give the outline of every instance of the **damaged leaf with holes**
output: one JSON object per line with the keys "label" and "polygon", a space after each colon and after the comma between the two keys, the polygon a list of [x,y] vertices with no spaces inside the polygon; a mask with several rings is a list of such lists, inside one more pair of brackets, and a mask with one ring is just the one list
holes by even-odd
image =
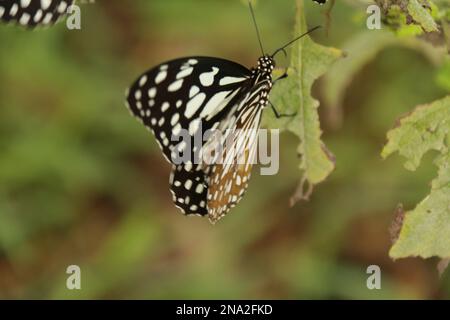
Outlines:
{"label": "damaged leaf with holes", "polygon": [[437,177],[432,181],[430,193],[411,211],[406,212],[398,239],[393,245],[390,251],[390,256],[395,259],[416,256],[427,258],[435,256],[445,259],[450,257],[450,117],[450,95],[430,104],[419,106],[410,114],[400,119],[399,125],[388,133],[388,142],[381,155],[385,158],[396,152],[406,158],[405,167],[413,172],[420,164],[421,160],[426,153],[433,151],[438,152],[434,162],[438,169]]}
{"label": "damaged leaf with holes", "polygon": [[379,0],[375,2],[382,10],[384,18],[383,19],[385,24],[396,31],[398,35],[419,35],[424,33],[437,32],[439,31],[439,24],[443,25],[448,22],[446,13],[447,11],[444,1],[418,0]]}

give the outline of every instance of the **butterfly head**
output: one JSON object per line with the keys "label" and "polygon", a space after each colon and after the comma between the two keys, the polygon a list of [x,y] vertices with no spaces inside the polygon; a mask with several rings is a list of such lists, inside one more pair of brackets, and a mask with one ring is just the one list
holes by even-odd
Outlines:
{"label": "butterfly head", "polygon": [[272,73],[272,72],[275,67],[275,62],[272,56],[264,55],[258,59],[258,70],[263,73]]}

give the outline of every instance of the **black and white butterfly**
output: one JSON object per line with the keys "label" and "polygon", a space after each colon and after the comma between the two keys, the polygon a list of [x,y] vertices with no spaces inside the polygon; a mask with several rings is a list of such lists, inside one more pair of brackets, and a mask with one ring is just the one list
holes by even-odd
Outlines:
{"label": "black and white butterfly", "polygon": [[[247,189],[252,167],[251,159],[255,155],[257,135],[259,130],[262,112],[269,102],[269,93],[273,85],[272,72],[275,66],[274,58],[276,54],[317,27],[290,42],[270,55],[265,54],[261,44],[263,56],[259,58],[257,67],[249,69],[235,62],[219,58],[198,56],[182,58],[163,63],[141,75],[127,92],[127,105],[133,115],[140,119],[145,126],[153,132],[167,160],[173,164],[170,180],[170,187],[175,205],[188,215],[193,214],[208,216],[211,222],[216,222],[238,203]],[[229,162],[206,164],[193,161],[206,149],[213,144],[222,144],[220,156],[227,159],[232,150],[239,150],[244,162]],[[211,139],[202,140],[200,145],[193,145],[184,142],[174,141],[171,137],[179,135],[182,131],[193,137],[200,133],[200,137],[209,130],[217,130],[224,135],[219,140]],[[188,153],[189,160],[181,163],[175,160],[180,152]]]}
{"label": "black and white butterfly", "polygon": [[5,22],[18,24],[32,28],[38,26],[46,26],[54,24],[67,13],[67,9],[73,4],[74,0],[0,0],[0,19]]}

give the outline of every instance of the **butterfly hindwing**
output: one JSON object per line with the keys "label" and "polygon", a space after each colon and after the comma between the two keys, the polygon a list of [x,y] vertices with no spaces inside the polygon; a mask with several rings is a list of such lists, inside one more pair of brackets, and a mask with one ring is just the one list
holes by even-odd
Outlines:
{"label": "butterfly hindwing", "polygon": [[235,119],[226,130],[227,134],[225,134],[222,142],[223,146],[222,163],[215,165],[208,176],[208,193],[207,197],[208,209],[208,216],[211,222],[215,223],[240,201],[246,191],[251,174],[252,167],[256,156],[258,134],[261,120],[262,108],[258,105],[261,100],[260,96],[267,88],[261,87],[253,91],[249,95],[242,105],[243,107],[237,109]]}
{"label": "butterfly hindwing", "polygon": [[44,26],[53,24],[59,20],[63,16],[67,13],[67,9],[73,4],[74,0],[0,0],[0,19],[5,22],[14,23],[29,27]]}
{"label": "butterfly hindwing", "polygon": [[195,214],[203,216],[208,215],[207,206],[207,193],[208,187],[206,180],[205,172],[201,170],[193,170],[182,164],[177,166],[173,166],[170,179],[170,188],[172,195],[174,204],[182,210],[184,214],[188,215]]}

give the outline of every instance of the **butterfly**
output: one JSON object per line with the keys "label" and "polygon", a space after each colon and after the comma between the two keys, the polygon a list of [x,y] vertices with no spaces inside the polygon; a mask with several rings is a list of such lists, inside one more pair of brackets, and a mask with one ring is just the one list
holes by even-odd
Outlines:
{"label": "butterfly", "polygon": [[[262,112],[269,103],[269,94],[273,85],[272,75],[275,65],[274,56],[296,41],[319,27],[314,28],[296,38],[270,55],[264,53],[253,10],[249,3],[257,32],[262,54],[256,67],[249,69],[235,62],[220,58],[199,56],[180,58],[163,63],[140,75],[127,92],[126,102],[131,114],[138,118],[154,135],[166,159],[173,165],[169,181],[174,204],[187,215],[207,216],[213,224],[217,221],[239,202],[247,189],[255,153]],[[200,143],[194,144],[176,139],[182,134],[188,137],[202,136],[209,131],[219,132],[219,138],[200,139]],[[215,149],[215,156],[233,161],[207,163],[196,161],[208,149]],[[233,150],[238,150],[237,155],[245,161],[235,161]],[[180,161],[179,154],[188,155],[185,161]],[[281,116],[274,107],[270,104],[277,117]]]}
{"label": "butterfly", "polygon": [[315,2],[321,5],[325,4],[328,0],[312,0]]}
{"label": "butterfly", "polygon": [[11,23],[15,23],[32,28],[38,26],[47,26],[55,23],[67,13],[67,9],[73,4],[74,0],[0,0],[0,19],[5,22]]}

